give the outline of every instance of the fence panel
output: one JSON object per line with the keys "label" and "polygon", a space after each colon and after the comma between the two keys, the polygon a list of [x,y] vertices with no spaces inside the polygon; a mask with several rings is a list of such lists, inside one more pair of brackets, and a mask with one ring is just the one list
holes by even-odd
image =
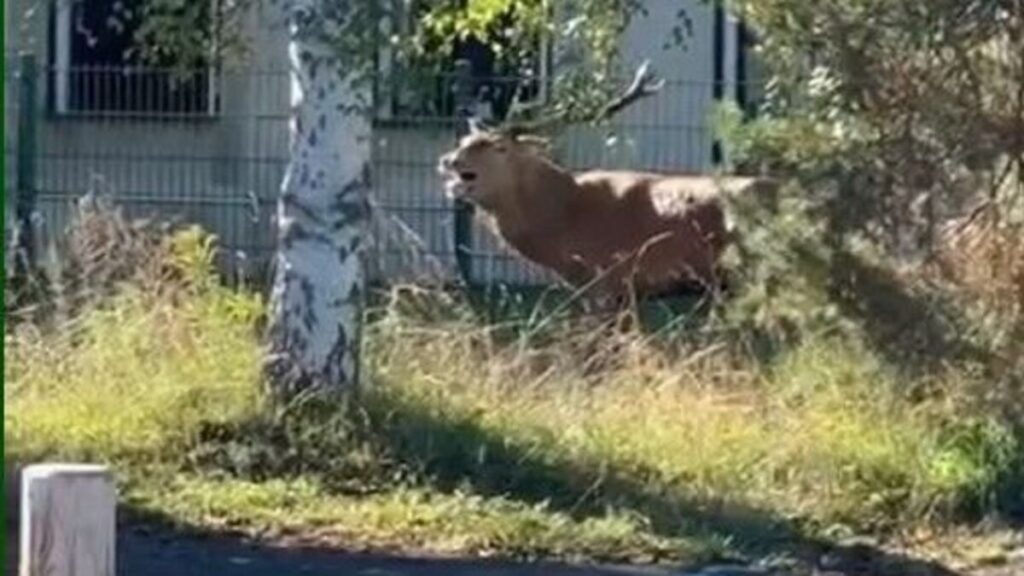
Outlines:
{"label": "fence panel", "polygon": [[130,216],[196,223],[218,235],[222,249],[222,263],[230,270],[258,264],[273,244],[272,208],[287,159],[288,86],[286,73],[249,71],[183,76],[173,70],[128,70],[117,68],[59,69],[47,66],[38,81],[46,87],[37,149],[39,209],[46,239],[55,240],[70,223],[76,200],[87,194],[109,197]]}
{"label": "fence panel", "polygon": [[[16,126],[19,114],[38,114],[36,150],[39,234],[51,247],[71,222],[76,201],[87,193],[108,197],[132,216],[199,224],[219,237],[225,271],[259,277],[265,271],[275,243],[275,202],[288,158],[289,77],[286,70],[236,69],[187,73],[154,69],[38,67],[36,108],[18,110],[15,68],[9,56],[5,74],[5,167],[13,175],[17,158]],[[456,278],[453,204],[443,195],[435,167],[439,156],[455,144],[456,120],[452,100],[453,76],[405,78],[419,84],[417,91],[406,90],[392,78],[379,83],[372,152],[374,216],[369,271],[379,281],[415,281],[427,277],[449,281]],[[640,102],[603,129],[572,127],[556,141],[556,157],[573,170],[595,167],[698,172],[711,166],[711,134],[708,119],[712,98],[712,83],[670,81],[658,96]],[[477,222],[471,234],[471,281],[481,283],[539,284],[552,278],[511,253]],[[8,178],[5,236],[9,238],[14,195]],[[475,79],[476,84],[496,84],[510,79]]]}
{"label": "fence panel", "polygon": [[9,52],[5,52],[4,59],[4,171],[4,211],[4,243],[5,270],[13,270],[13,252],[12,248],[15,226],[15,180],[14,176],[16,172],[17,140],[16,136],[19,113],[18,100],[20,93],[18,89],[18,63],[16,54]]}

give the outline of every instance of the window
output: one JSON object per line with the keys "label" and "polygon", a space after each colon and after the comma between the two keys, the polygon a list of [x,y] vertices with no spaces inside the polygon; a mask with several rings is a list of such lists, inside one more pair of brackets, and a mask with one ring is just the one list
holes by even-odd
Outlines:
{"label": "window", "polygon": [[[467,60],[470,66],[473,92],[479,113],[485,118],[499,119],[504,117],[517,94],[523,103],[534,102],[545,97],[549,63],[549,51],[546,45],[538,45],[524,62],[500,56],[488,45],[472,37],[454,42],[450,57],[446,61],[409,65],[400,63],[388,46],[383,46],[379,52],[375,87],[379,118],[424,117],[451,118],[455,112],[455,102],[453,96],[455,62],[461,59]],[[383,22],[382,31],[386,38],[393,32],[404,35],[410,33],[415,19],[426,6],[423,2],[393,2],[392,14],[397,15]]]}
{"label": "window", "polygon": [[533,51],[529,60],[525,62],[509,62],[500,60],[490,47],[470,37],[466,41],[457,43],[453,53],[455,60],[464,59],[469,61],[473,80],[473,90],[479,106],[479,112],[485,120],[504,118],[514,100],[518,97],[522,103],[536,102],[544,96],[547,73],[547,52],[542,46]]}
{"label": "window", "polygon": [[211,115],[217,112],[214,71],[208,64],[196,70],[161,68],[143,64],[135,38],[142,15],[142,0],[56,0],[51,27],[51,107],[57,114],[121,114],[150,116],[173,115]]}

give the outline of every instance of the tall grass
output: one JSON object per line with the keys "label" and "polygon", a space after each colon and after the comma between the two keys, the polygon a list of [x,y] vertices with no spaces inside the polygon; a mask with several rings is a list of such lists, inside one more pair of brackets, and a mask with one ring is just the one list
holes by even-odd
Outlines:
{"label": "tall grass", "polygon": [[370,359],[378,396],[428,414],[439,430],[394,423],[428,474],[455,474],[461,481],[498,484],[500,491],[529,491],[537,479],[523,473],[521,462],[495,462],[496,470],[488,470],[488,454],[475,454],[477,438],[448,432],[471,423],[478,436],[500,438],[518,454],[571,469],[590,468],[579,480],[596,483],[595,494],[566,487],[576,507],[630,496],[601,486],[602,474],[614,472],[655,490],[667,490],[678,498],[749,505],[778,518],[800,517],[825,525],[838,523],[859,529],[885,528],[938,516],[944,519],[991,500],[999,476],[1006,471],[1018,447],[1005,426],[956,402],[961,373],[931,384],[932,397],[926,400],[911,397],[912,388],[863,348],[842,339],[819,338],[800,345],[767,369],[750,360],[707,349],[668,352],[648,342],[631,338],[610,350],[618,361],[592,374],[567,334],[545,350],[490,349],[485,331],[468,326],[422,326],[393,316],[372,327]]}
{"label": "tall grass", "polygon": [[364,354],[366,380],[361,394],[344,406],[314,402],[282,407],[264,403],[259,381],[259,297],[220,286],[212,274],[212,245],[204,235],[192,230],[157,242],[153,257],[162,261],[142,278],[126,275],[111,294],[90,302],[56,327],[23,323],[5,336],[6,458],[23,462],[46,458],[95,459],[115,464],[130,508],[197,527],[246,529],[261,534],[312,534],[378,546],[402,546],[444,551],[643,559],[707,557],[752,546],[838,534],[892,535],[922,526],[944,526],[1007,509],[1007,495],[1018,488],[1022,446],[1013,424],[972,396],[988,376],[960,364],[913,376],[882,354],[862,331],[812,332],[782,348],[768,361],[726,338],[706,335],[621,333],[584,319],[548,319],[512,330],[479,321],[472,307],[457,295],[398,289],[369,315]]}
{"label": "tall grass", "polygon": [[155,283],[151,277],[123,284],[115,295],[93,303],[79,315],[54,327],[19,323],[5,337],[5,419],[6,457],[21,461],[49,457],[105,460],[129,466],[161,461],[180,462],[205,422],[225,422],[247,417],[259,409],[258,359],[253,322],[261,310],[259,299],[218,286],[212,271],[212,244],[195,228],[167,239],[152,256],[165,258],[163,264],[179,273],[179,279]]}

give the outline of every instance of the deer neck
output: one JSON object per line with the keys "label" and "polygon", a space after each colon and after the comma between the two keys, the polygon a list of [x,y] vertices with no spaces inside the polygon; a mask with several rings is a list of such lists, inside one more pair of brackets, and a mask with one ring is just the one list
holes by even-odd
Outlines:
{"label": "deer neck", "polygon": [[579,188],[572,174],[544,158],[532,157],[518,179],[516,189],[505,206],[496,216],[495,221],[501,233],[510,243],[526,245],[549,242],[556,242],[563,233],[571,208],[580,192]]}

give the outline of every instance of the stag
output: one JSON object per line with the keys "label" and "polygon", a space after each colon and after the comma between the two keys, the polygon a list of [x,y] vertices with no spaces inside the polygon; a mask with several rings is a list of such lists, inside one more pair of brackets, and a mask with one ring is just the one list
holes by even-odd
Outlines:
{"label": "stag", "polygon": [[[764,183],[756,178],[669,175],[650,172],[595,170],[573,173],[555,163],[548,153],[546,140],[535,135],[539,130],[566,119],[564,113],[533,122],[508,122],[502,128],[487,130],[477,122],[470,122],[470,133],[462,139],[456,149],[441,156],[438,167],[448,197],[464,199],[478,208],[494,233],[523,257],[552,271],[573,286],[585,287],[604,297],[658,296],[685,291],[719,289],[718,261],[733,237],[727,222],[723,194],[739,194]],[[597,121],[608,119],[640,100],[658,93],[665,82],[654,77],[646,61],[637,71],[629,87],[588,120]]]}

